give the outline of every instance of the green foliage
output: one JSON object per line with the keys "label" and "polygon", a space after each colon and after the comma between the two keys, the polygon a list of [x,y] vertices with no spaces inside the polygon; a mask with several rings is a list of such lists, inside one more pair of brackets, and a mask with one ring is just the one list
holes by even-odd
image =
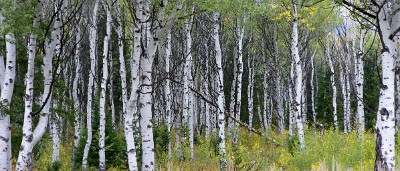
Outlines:
{"label": "green foliage", "polygon": [[59,161],[57,161],[48,166],[47,171],[59,171],[62,165],[63,164]]}
{"label": "green foliage", "polygon": [[[0,6],[3,8],[0,8],[0,14],[2,14],[4,18],[3,22],[0,26],[0,32],[1,34],[5,34],[10,32],[22,34],[25,34],[33,31],[33,25],[34,7],[37,2],[38,1],[32,1],[31,5],[26,2],[18,3],[14,3],[14,1],[12,0],[0,0]],[[37,33],[38,29],[34,31]]]}
{"label": "green foliage", "polygon": [[306,149],[300,150],[297,145],[294,155],[291,160],[293,167],[302,170],[309,170],[313,167],[315,168],[320,164],[324,162],[331,168],[333,164],[334,165],[338,164],[344,168],[353,168],[359,171],[361,164],[365,170],[369,170],[373,169],[375,157],[374,152],[375,147],[375,143],[373,134],[365,134],[364,143],[357,136],[356,132],[354,131],[349,134],[345,135],[332,130],[327,130],[323,136],[318,136],[314,138],[314,133],[311,131],[307,133],[306,140]]}
{"label": "green foliage", "polygon": [[[114,168],[127,169],[127,163],[126,146],[125,137],[123,132],[117,132],[113,127],[111,121],[111,116],[109,112],[106,112],[106,135],[105,139],[106,149],[106,156],[113,156],[111,157],[106,157],[106,168]],[[88,161],[89,167],[93,167],[97,168],[99,164],[99,103],[99,96],[96,96],[93,101],[92,125],[93,131],[93,137],[89,151]],[[82,129],[82,134],[81,134],[79,146],[77,150],[75,161],[78,168],[82,165],[83,153],[85,146],[87,138],[87,129]]]}
{"label": "green foliage", "polygon": [[153,132],[155,147],[155,154],[157,159],[160,159],[160,161],[158,161],[164,164],[166,164],[168,161],[168,146],[170,139],[169,133],[166,125],[162,124],[163,125],[155,125],[153,128]]}
{"label": "green foliage", "polygon": [[[252,135],[244,129],[240,129],[239,141],[235,144],[227,141],[227,157],[230,170],[236,169],[239,170],[306,170],[326,168],[338,168],[360,170],[373,170],[375,155],[374,151],[375,147],[374,134],[369,132],[365,132],[364,140],[359,139],[355,131],[349,134],[338,133],[332,130],[327,130],[324,135],[317,135],[315,138],[313,130],[306,132],[306,148],[302,150],[299,149],[296,139],[289,140],[286,130],[282,136],[271,131],[269,136],[279,142],[282,142],[283,146],[277,146],[269,141],[264,137],[254,134]],[[215,139],[211,137],[207,141],[204,136],[200,136],[198,143],[195,147],[195,159],[191,160],[179,161],[179,154],[180,149],[173,148],[172,170],[218,170],[219,166],[218,152],[218,144]],[[166,158],[158,158],[167,156],[163,155],[157,155],[157,164],[161,170],[166,170],[167,166]],[[400,150],[396,150],[396,155],[400,154]],[[189,151],[188,146],[183,150]],[[156,154],[160,152],[156,150]]]}

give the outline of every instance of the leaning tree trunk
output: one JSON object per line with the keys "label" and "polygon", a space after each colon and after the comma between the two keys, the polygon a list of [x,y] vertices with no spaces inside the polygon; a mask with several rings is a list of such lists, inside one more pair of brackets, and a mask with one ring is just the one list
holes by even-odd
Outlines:
{"label": "leaning tree trunk", "polygon": [[225,132],[224,103],[223,78],[222,60],[222,56],[219,37],[219,27],[220,29],[219,22],[220,17],[219,13],[214,13],[213,16],[213,23],[214,21],[213,28],[213,40],[214,38],[216,57],[215,55],[218,72],[217,88],[218,98],[218,112],[219,142],[219,150],[220,166],[220,170],[227,170],[226,152],[225,139]]}
{"label": "leaning tree trunk", "polygon": [[298,22],[297,13],[296,0],[292,0],[293,9],[292,14],[293,15],[292,20],[292,37],[291,43],[292,61],[294,64],[294,76],[293,85],[294,89],[293,94],[293,104],[292,104],[294,112],[294,116],[296,117],[296,122],[298,134],[298,138],[300,146],[301,149],[305,148],[304,137],[303,124],[301,116],[301,103],[302,75],[302,68],[301,61],[298,49]]}
{"label": "leaning tree trunk", "polygon": [[93,95],[94,79],[96,63],[95,58],[96,60],[96,50],[97,28],[97,14],[98,10],[99,0],[96,0],[95,3],[93,11],[92,22],[90,25],[89,31],[90,35],[89,34],[90,50],[90,64],[91,66],[89,74],[89,80],[87,98],[87,121],[86,119],[87,125],[87,139],[84,150],[82,162],[82,167],[83,169],[87,169],[88,165],[87,159],[88,160],[89,149],[91,145],[92,139],[92,101]]}
{"label": "leaning tree trunk", "polygon": [[[130,171],[134,171],[138,170],[136,154],[135,140],[133,126],[134,128],[134,115],[136,115],[137,107],[136,103],[137,101],[137,90],[139,82],[138,76],[140,55],[141,51],[140,45],[141,33],[141,26],[140,21],[135,24],[134,31],[134,47],[130,50],[134,52],[131,57],[133,59],[131,65],[132,76],[131,87],[131,96],[128,101],[127,77],[126,74],[127,74],[124,56],[124,48],[123,33],[122,20],[121,22],[122,15],[120,7],[120,0],[118,0],[116,5],[117,7],[117,17],[116,17],[118,25],[116,28],[118,37],[118,44],[119,54],[120,70],[122,98],[122,108],[123,118],[119,118],[124,120],[124,131],[126,142],[126,150],[128,161],[128,167]],[[142,12],[142,0],[138,0],[137,3],[138,5],[136,9],[136,15],[140,20]]]}
{"label": "leaning tree trunk", "polygon": [[[33,113],[32,109],[33,103],[34,65],[34,61],[36,54],[36,48],[37,34],[30,34],[27,46],[28,54],[28,66],[26,75],[25,80],[25,85],[26,85],[24,101],[25,101],[25,110],[24,114],[23,127],[22,129],[23,133],[22,140],[19,152],[19,154],[16,166],[16,171],[24,171],[28,169],[32,159],[33,159],[32,152],[31,152],[33,148],[32,144],[33,138],[33,126],[32,113]],[[34,28],[37,28],[39,25],[39,19],[42,8],[43,3],[39,2],[35,8],[35,12],[33,24]]]}

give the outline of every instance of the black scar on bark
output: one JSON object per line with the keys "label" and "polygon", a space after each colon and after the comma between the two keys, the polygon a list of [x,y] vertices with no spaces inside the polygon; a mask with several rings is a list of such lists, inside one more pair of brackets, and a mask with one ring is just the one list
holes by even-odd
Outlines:
{"label": "black scar on bark", "polygon": [[388,89],[388,86],[386,85],[381,85],[382,90],[384,90]]}
{"label": "black scar on bark", "polygon": [[9,139],[2,136],[0,136],[0,140],[7,142],[9,141]]}
{"label": "black scar on bark", "polygon": [[386,120],[385,118],[386,121],[389,117],[389,113],[386,108],[382,108],[380,111],[381,115],[381,119],[383,120],[383,117],[386,116]]}

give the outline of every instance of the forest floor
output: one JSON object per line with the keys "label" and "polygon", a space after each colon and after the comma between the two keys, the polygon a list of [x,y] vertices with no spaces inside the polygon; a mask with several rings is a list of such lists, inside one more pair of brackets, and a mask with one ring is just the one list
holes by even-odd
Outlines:
{"label": "forest floor", "polygon": [[[269,138],[263,137],[256,134],[251,134],[244,129],[240,129],[239,137],[237,143],[233,144],[231,140],[227,139],[227,159],[230,170],[322,170],[373,170],[375,159],[375,134],[370,132],[364,133],[364,140],[357,137],[356,131],[345,135],[341,132],[338,133],[332,130],[326,130],[323,135],[315,134],[313,130],[306,131],[306,148],[302,150],[298,148],[296,136],[291,140],[289,140],[287,131],[282,136],[272,131],[268,136]],[[194,159],[189,159],[190,153],[188,142],[183,149],[183,160],[181,147],[176,146],[175,133],[172,131],[172,145],[173,149],[172,162],[168,170],[167,141],[168,137],[164,135],[164,131],[157,131],[155,134],[155,146],[157,166],[159,171],[170,170],[174,171],[183,170],[198,171],[219,170],[218,143],[216,138],[210,137],[207,141],[204,135],[195,139],[195,155]],[[42,148],[40,156],[35,157],[35,170],[43,170],[43,167],[50,171],[52,148]],[[60,150],[60,167],[56,170],[71,170],[71,164],[72,144],[63,144]],[[41,143],[43,147],[51,147],[51,138],[47,138]],[[109,170],[126,170],[126,166],[113,167],[109,165]],[[400,147],[396,143],[396,156],[400,155]],[[400,160],[396,161],[397,170],[400,170],[399,164]],[[269,140],[271,138],[280,143],[278,144]],[[97,170],[94,166],[90,169]]]}

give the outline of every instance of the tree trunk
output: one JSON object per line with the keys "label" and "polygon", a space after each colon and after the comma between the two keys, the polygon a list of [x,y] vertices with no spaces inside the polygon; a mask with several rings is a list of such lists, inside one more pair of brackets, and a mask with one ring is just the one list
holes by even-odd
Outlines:
{"label": "tree trunk", "polygon": [[[185,21],[185,25],[184,27],[186,34],[186,47],[184,55],[185,61],[184,71],[183,82],[184,90],[183,105],[183,109],[182,118],[183,128],[187,128],[189,137],[190,150],[191,154],[190,153],[190,157],[192,160],[194,156],[193,131],[193,102],[192,93],[189,88],[189,87],[193,86],[192,69],[192,52],[191,54],[192,48],[192,40],[191,33],[192,17],[191,17]],[[184,146],[185,142],[185,138],[183,133],[182,142],[182,146]]]}
{"label": "tree trunk", "polygon": [[375,170],[381,169],[386,170],[395,170],[395,129],[394,108],[395,101],[394,92],[394,85],[395,75],[394,60],[397,54],[397,48],[398,38],[396,37],[390,38],[390,36],[398,26],[399,17],[398,14],[387,16],[387,15],[392,13],[391,9],[393,4],[390,2],[379,2],[377,3],[385,3],[377,15],[379,22],[378,30],[381,34],[382,52],[381,56],[382,60],[382,84],[380,90],[379,105],[378,110],[376,132],[377,130],[376,147],[376,153]]}
{"label": "tree trunk", "polygon": [[172,98],[171,96],[170,83],[171,85],[170,81],[169,76],[170,78],[170,67],[171,47],[171,33],[169,30],[167,38],[167,42],[165,58],[165,71],[168,77],[168,79],[166,79],[166,82],[164,88],[165,93],[166,105],[165,109],[167,120],[168,140],[168,170],[171,170],[172,164],[172,152],[171,133],[172,120],[171,103]]}
{"label": "tree trunk", "polygon": [[[264,129],[265,133],[268,133],[269,126],[270,126],[267,119],[267,108],[268,110],[267,102],[269,99],[270,98],[268,94],[268,77],[269,73],[268,69],[265,49],[264,44],[264,42],[261,43],[263,51],[262,49],[263,69],[263,116],[262,114],[263,118],[264,119],[260,119],[263,120]],[[262,38],[261,40],[263,40]]]}
{"label": "tree trunk", "polygon": [[332,58],[330,53],[329,36],[327,36],[326,39],[326,58],[327,56],[328,63],[330,70],[330,80],[332,88],[333,93],[332,96],[333,115],[334,125],[334,129],[337,130],[338,130],[337,113],[337,104],[336,100],[337,94],[337,90],[335,80],[335,72],[334,70]]}
{"label": "tree trunk", "polygon": [[[218,72],[217,88],[218,98],[218,112],[219,142],[219,150],[220,166],[220,170],[227,170],[226,152],[225,139],[225,133],[224,102],[223,80],[222,60],[222,56],[219,37],[219,27],[220,29],[219,23],[220,17],[219,13],[214,12],[213,17],[214,26],[213,31],[213,40],[214,38],[216,57],[215,55]],[[242,66],[241,67],[239,63],[239,71]],[[240,98],[238,97],[238,101],[240,101]],[[238,80],[240,80],[239,77]]]}
{"label": "tree trunk", "polygon": [[[5,35],[6,41],[6,68],[4,74],[4,80],[2,85],[1,83],[1,92],[0,101],[2,101],[5,109],[8,109],[10,105],[12,99],[14,87],[14,82],[16,73],[15,72],[16,54],[16,50],[15,39],[14,34],[10,33]],[[0,170],[4,171],[8,171],[12,169],[11,138],[11,133],[10,114],[4,113],[0,110],[0,166]]]}
{"label": "tree trunk", "polygon": [[[58,116],[57,112],[54,112],[50,120],[50,131],[53,144],[52,163],[53,163],[59,160],[60,152],[60,142],[61,142],[59,134],[60,134],[59,129],[60,120],[59,119],[59,114]],[[53,109],[58,109],[59,107],[59,101],[57,100],[53,100]]]}
{"label": "tree trunk", "polygon": [[97,14],[98,10],[99,0],[96,0],[95,3],[93,11],[92,22],[90,25],[89,29],[90,53],[90,64],[91,66],[89,74],[88,94],[87,95],[87,121],[86,119],[87,127],[87,139],[84,150],[82,162],[82,167],[84,170],[87,169],[88,165],[87,158],[88,160],[89,149],[91,145],[92,139],[92,101],[93,95],[94,79],[96,63],[95,58],[96,60],[96,50],[97,28]]}
{"label": "tree trunk", "polygon": [[[206,139],[208,140],[210,136],[211,128],[212,130],[211,117],[212,119],[210,112],[211,108],[209,103],[205,103],[205,111],[206,129]],[[207,80],[212,80],[209,77],[210,74],[209,71],[208,57],[210,56],[207,56],[205,64],[206,68],[206,76]],[[210,94],[209,88],[210,84],[210,81],[208,81],[204,82],[205,86],[204,84],[205,89],[204,91],[207,96]]]}
{"label": "tree trunk", "polygon": [[[238,38],[237,42],[238,52],[238,58],[237,63],[238,67],[237,80],[236,79],[237,83],[236,88],[237,88],[236,93],[236,106],[235,110],[236,110],[235,114],[235,118],[238,120],[240,120],[241,112],[241,99],[242,87],[243,67],[244,67],[243,60],[243,44],[245,19],[243,18],[241,22],[238,18],[237,22],[238,24],[236,28],[236,34]],[[238,130],[235,130],[235,132],[233,135],[233,142],[236,142],[238,137]],[[235,129],[238,129],[236,126]]]}
{"label": "tree trunk", "polygon": [[[34,67],[34,61],[36,53],[36,48],[37,34],[30,34],[27,47],[28,51],[28,66],[26,75],[25,80],[25,85],[26,85],[24,101],[25,101],[25,106],[23,126],[22,130],[23,132],[22,140],[19,152],[19,154],[16,166],[16,171],[24,171],[28,169],[32,159],[33,159],[33,155],[32,151],[33,147],[32,140],[33,142],[33,124],[32,117],[33,110],[32,112],[33,101]],[[33,27],[36,28],[39,26],[39,19],[41,11],[43,6],[43,2],[39,2],[35,8],[35,14],[34,16]]]}
{"label": "tree trunk", "polygon": [[105,110],[106,106],[105,100],[106,102],[106,94],[108,75],[108,55],[109,43],[111,40],[111,27],[112,23],[111,10],[111,4],[107,4],[110,2],[106,2],[105,6],[106,8],[107,21],[106,22],[106,32],[104,40],[103,54],[102,65],[103,75],[101,81],[101,82],[100,105],[99,103],[100,108],[99,112],[100,112],[99,141],[99,170],[101,171],[105,171],[106,169],[105,143],[105,139],[106,137],[105,133],[106,125],[106,114]]}
{"label": "tree trunk", "polygon": [[75,40],[76,44],[75,55],[75,76],[73,82],[72,94],[73,98],[74,106],[74,148],[72,154],[72,168],[75,168],[75,164],[76,150],[78,149],[80,140],[81,128],[81,116],[80,118],[81,112],[80,103],[78,95],[78,86],[79,80],[81,76],[81,65],[80,61],[81,55],[80,57],[81,51],[80,53],[82,35],[81,37],[81,29],[80,25],[82,20],[80,20],[78,25],[76,27],[76,35]]}
{"label": "tree trunk", "polygon": [[315,109],[315,100],[314,102],[315,96],[314,83],[314,79],[315,71],[314,64],[315,50],[313,54],[311,57],[311,75],[310,82],[311,98],[312,115],[313,124],[314,128],[314,135],[315,137],[317,132],[316,127],[316,114],[317,116]]}
{"label": "tree trunk", "polygon": [[249,73],[248,90],[248,99],[249,97],[248,103],[249,121],[249,127],[252,128],[253,120],[253,106],[254,92],[253,88],[254,86],[255,78],[254,73],[255,75],[254,69],[255,71],[254,64],[254,56],[253,58],[249,57],[248,62]]}
{"label": "tree trunk", "polygon": [[[233,80],[231,84],[230,101],[229,112],[234,116],[236,116],[235,110],[236,102],[236,92],[237,76],[238,72],[237,71],[237,63],[238,59],[237,50],[237,46],[234,47],[233,67]],[[230,118],[228,118],[228,138],[231,138],[232,136],[234,125],[234,121]],[[205,46],[207,46],[206,44]]]}
{"label": "tree trunk", "polygon": [[359,137],[363,137],[364,129],[365,131],[364,112],[363,88],[364,84],[364,66],[363,62],[364,58],[364,40],[366,33],[366,29],[362,28],[360,32],[359,44],[359,48],[358,53],[356,57],[355,63],[356,71],[356,83],[357,103],[357,117],[358,121],[357,122],[358,133]]}
{"label": "tree trunk", "polygon": [[342,96],[343,100],[343,123],[344,129],[343,127],[344,134],[347,134],[348,130],[347,109],[347,98],[346,85],[344,73],[345,73],[344,68],[342,63],[343,61],[339,63],[340,77],[339,75],[340,80]]}
{"label": "tree trunk", "polygon": [[297,13],[296,0],[292,0],[293,7],[292,16],[293,14],[292,21],[292,39],[291,43],[292,61],[294,64],[294,78],[293,82],[294,92],[293,102],[295,102],[292,104],[294,111],[294,115],[296,118],[296,122],[300,147],[302,149],[306,148],[305,147],[304,139],[303,124],[301,117],[301,100],[302,78],[302,69],[300,56],[298,50],[298,22]]}

